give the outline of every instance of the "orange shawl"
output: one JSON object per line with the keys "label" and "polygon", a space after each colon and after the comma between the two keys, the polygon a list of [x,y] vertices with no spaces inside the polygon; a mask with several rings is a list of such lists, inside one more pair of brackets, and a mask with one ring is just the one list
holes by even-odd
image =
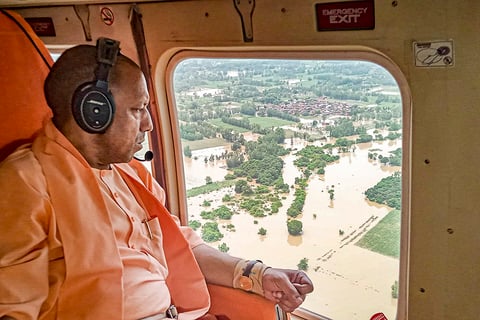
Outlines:
{"label": "orange shawl", "polygon": [[[66,319],[80,318],[109,319],[118,319],[122,312],[122,266],[109,216],[98,185],[88,163],[63,135],[49,121],[45,129],[45,134],[36,139],[32,148],[44,171],[58,228],[63,244],[66,268],[66,276],[58,302],[58,317]],[[146,208],[148,213],[159,218],[164,240],[164,248],[169,272],[167,284],[171,292],[172,300],[180,312],[185,313],[181,318],[188,318],[189,311],[194,318],[209,310],[210,300],[205,281],[187,241],[171,216],[163,205],[152,193],[151,182],[145,178],[150,177],[143,166],[132,164],[117,165],[121,174],[139,202]],[[79,292],[83,298],[79,300]],[[146,180],[142,181],[140,175]]]}

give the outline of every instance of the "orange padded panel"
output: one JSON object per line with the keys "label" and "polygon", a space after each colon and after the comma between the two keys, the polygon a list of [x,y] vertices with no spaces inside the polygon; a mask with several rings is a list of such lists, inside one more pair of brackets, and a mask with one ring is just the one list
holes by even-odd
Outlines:
{"label": "orange padded panel", "polygon": [[51,112],[46,103],[43,92],[44,80],[48,73],[53,61],[42,41],[36,35],[22,17],[14,12],[1,10],[0,15],[0,145],[0,162],[18,146],[30,140],[42,125],[43,120],[51,116]]}
{"label": "orange padded panel", "polygon": [[276,320],[275,306],[274,303],[258,295],[239,290],[216,285],[209,284],[208,288],[211,298],[211,306],[209,313],[219,316],[220,320],[224,316],[229,319],[234,320]]}

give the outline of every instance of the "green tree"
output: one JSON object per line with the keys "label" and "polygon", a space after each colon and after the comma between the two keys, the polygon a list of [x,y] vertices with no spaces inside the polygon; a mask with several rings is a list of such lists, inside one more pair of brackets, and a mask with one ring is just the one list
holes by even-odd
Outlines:
{"label": "green tree", "polygon": [[189,221],[189,226],[194,230],[198,230],[198,229],[201,225],[202,224],[198,221],[196,220],[193,220]]}
{"label": "green tree", "polygon": [[226,220],[230,220],[233,214],[233,213],[227,206],[223,205],[218,208],[214,210],[216,216],[221,219]]}
{"label": "green tree", "polygon": [[302,222],[298,220],[292,219],[287,222],[287,226],[289,234],[294,236],[302,234],[303,230],[303,224]]}
{"label": "green tree", "polygon": [[384,178],[374,186],[366,190],[365,194],[368,200],[376,202],[381,204],[385,204],[391,207],[399,210],[401,207],[401,172],[395,172],[394,174],[388,177]]}
{"label": "green tree", "polygon": [[228,246],[226,243],[223,243],[218,246],[219,251],[226,253],[228,252],[230,248]]}
{"label": "green tree", "polygon": [[240,180],[236,181],[234,189],[236,193],[242,193],[249,187],[247,181],[245,180]]}
{"label": "green tree", "polygon": [[192,152],[189,146],[187,144],[184,148],[183,152],[185,156],[191,158],[192,156]]}
{"label": "green tree", "polygon": [[219,240],[223,238],[223,234],[219,231],[218,227],[218,223],[214,222],[206,222],[202,227],[202,239],[206,242],[214,242]]}
{"label": "green tree", "polygon": [[391,294],[392,298],[397,299],[398,297],[398,280],[395,280],[394,284],[391,287]]}
{"label": "green tree", "polygon": [[302,258],[298,264],[297,265],[298,270],[307,271],[309,267],[308,262],[309,260],[306,258]]}
{"label": "green tree", "polygon": [[329,189],[328,191],[330,200],[333,200],[335,195],[334,196],[335,190],[333,189]]}
{"label": "green tree", "polygon": [[265,228],[261,227],[258,232],[259,235],[265,236],[267,234],[267,230]]}

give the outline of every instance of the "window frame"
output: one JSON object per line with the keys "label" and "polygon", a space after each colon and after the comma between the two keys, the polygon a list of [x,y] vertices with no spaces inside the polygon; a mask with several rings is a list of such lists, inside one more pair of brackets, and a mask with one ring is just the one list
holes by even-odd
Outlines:
{"label": "window frame", "polygon": [[[397,319],[406,319],[408,307],[408,274],[410,239],[411,193],[411,155],[412,95],[406,77],[396,63],[386,55],[379,51],[372,48],[361,46],[302,46],[300,47],[226,47],[216,48],[174,48],[167,51],[160,57],[155,66],[155,89],[159,92],[164,92],[164,95],[159,95],[159,110],[152,111],[161,114],[161,125],[158,132],[152,135],[152,139],[161,139],[162,151],[165,156],[165,171],[167,198],[171,212],[179,217],[182,225],[188,225],[187,199],[183,161],[183,155],[173,83],[173,75],[176,67],[182,60],[195,58],[254,59],[294,59],[317,60],[351,60],[371,62],[380,66],[390,73],[397,83],[400,91],[402,106],[402,200],[400,242],[399,273],[399,292],[397,310]],[[301,309],[296,311],[294,315],[303,319],[330,319],[310,311]]]}

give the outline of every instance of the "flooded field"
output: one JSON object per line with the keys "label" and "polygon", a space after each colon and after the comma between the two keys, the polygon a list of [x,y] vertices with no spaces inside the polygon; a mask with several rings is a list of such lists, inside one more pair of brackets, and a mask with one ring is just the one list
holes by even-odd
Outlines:
{"label": "flooded field", "polygon": [[[231,220],[219,222],[219,226],[224,238],[213,247],[224,241],[228,245],[230,254],[251,259],[261,259],[267,264],[275,266],[296,269],[300,260],[304,258],[308,259],[308,273],[314,282],[315,292],[308,297],[304,304],[306,308],[336,320],[369,319],[375,312],[383,312],[390,319],[395,319],[397,300],[391,297],[391,286],[398,278],[399,263],[397,259],[379,254],[354,245],[365,232],[375,226],[391,209],[365,200],[363,192],[394,172],[399,171],[400,167],[386,167],[377,162],[368,159],[368,152],[372,149],[380,149],[383,154],[401,147],[401,140],[358,144],[353,152],[341,154],[340,160],[327,166],[323,176],[313,175],[309,181],[303,214],[297,218],[303,222],[303,233],[300,237],[288,235],[286,224],[287,217],[286,212],[294,198],[292,190],[282,201],[283,205],[278,213],[262,218],[255,218],[243,212],[234,215]],[[211,177],[213,181],[222,180],[227,172],[226,163],[221,160],[205,163],[204,158],[208,155],[225,152],[224,147],[194,151],[192,159],[185,159],[185,165],[187,188],[203,185],[207,176]],[[233,187],[188,199],[189,218],[204,222],[200,216],[201,211],[216,208],[222,204],[221,198],[226,194],[234,195]],[[283,179],[287,184],[292,185],[300,173],[293,163],[296,157],[292,152],[284,157]],[[288,140],[288,148],[299,150],[307,145],[303,140],[296,139],[292,142]],[[334,185],[336,197],[331,201],[327,190]],[[264,237],[256,234],[261,226],[268,231]],[[212,201],[212,205],[207,209],[201,205],[205,200]],[[227,231],[225,225],[232,223],[235,227],[235,231]]]}

